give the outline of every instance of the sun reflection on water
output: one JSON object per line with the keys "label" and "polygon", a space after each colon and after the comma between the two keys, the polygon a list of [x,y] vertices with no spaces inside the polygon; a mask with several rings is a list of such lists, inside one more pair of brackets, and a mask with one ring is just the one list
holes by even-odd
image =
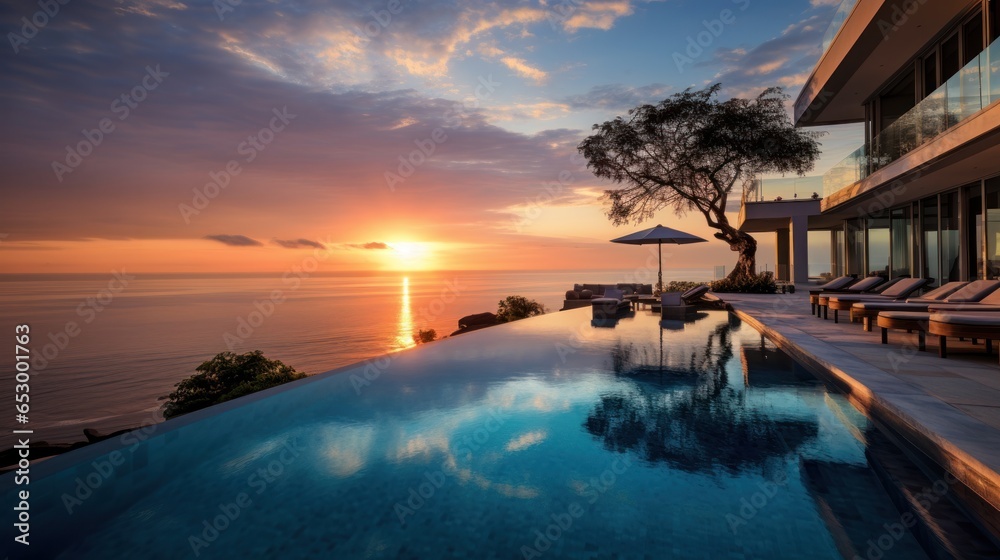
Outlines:
{"label": "sun reflection on water", "polygon": [[409,278],[405,276],[402,280],[401,303],[398,322],[398,330],[395,342],[396,347],[400,349],[408,348],[417,345],[413,338],[414,330],[414,326],[411,308],[409,285]]}

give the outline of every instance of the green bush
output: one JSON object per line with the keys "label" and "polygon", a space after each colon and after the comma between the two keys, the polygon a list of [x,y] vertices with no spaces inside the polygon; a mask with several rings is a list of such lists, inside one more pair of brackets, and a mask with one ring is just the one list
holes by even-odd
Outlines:
{"label": "green bush", "polygon": [[702,282],[676,281],[673,281],[666,283],[663,292],[684,292],[690,289],[705,284]]}
{"label": "green bush", "polygon": [[427,343],[436,340],[437,336],[436,331],[433,329],[424,330],[420,329],[417,333],[413,335],[414,342],[418,344],[423,343]]}
{"label": "green bush", "polygon": [[239,355],[231,352],[222,352],[196,368],[197,373],[176,384],[176,389],[165,398],[164,417],[169,418],[191,412],[271,387],[306,377],[306,375],[279,361],[267,358],[258,350]]}
{"label": "green bush", "polygon": [[503,323],[509,322],[544,314],[545,312],[544,306],[540,303],[522,296],[514,295],[500,301],[498,307],[496,323]]}
{"label": "green bush", "polygon": [[764,272],[753,277],[740,279],[735,281],[729,278],[718,280],[711,283],[711,289],[713,292],[726,293],[740,293],[771,294],[776,293],[777,288],[772,272]]}

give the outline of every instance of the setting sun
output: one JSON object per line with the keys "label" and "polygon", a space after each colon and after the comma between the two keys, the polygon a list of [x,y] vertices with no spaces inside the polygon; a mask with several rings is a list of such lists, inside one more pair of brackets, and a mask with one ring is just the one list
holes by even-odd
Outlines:
{"label": "setting sun", "polygon": [[386,267],[393,270],[426,270],[435,268],[435,260],[432,248],[432,243],[422,242],[389,242],[386,258]]}

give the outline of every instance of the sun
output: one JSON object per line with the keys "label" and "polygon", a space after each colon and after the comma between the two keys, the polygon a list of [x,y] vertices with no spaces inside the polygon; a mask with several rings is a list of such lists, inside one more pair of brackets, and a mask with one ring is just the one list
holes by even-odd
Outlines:
{"label": "sun", "polygon": [[390,262],[386,264],[397,270],[425,270],[433,267],[433,252],[430,243],[422,242],[388,242],[389,252],[387,256]]}

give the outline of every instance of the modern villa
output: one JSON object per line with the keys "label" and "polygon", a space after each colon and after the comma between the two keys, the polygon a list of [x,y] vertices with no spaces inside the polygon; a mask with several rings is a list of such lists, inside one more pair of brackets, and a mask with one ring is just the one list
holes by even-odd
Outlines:
{"label": "modern villa", "polygon": [[[933,286],[949,281],[1000,278],[1000,104],[1000,0],[844,0],[827,34],[822,55],[794,104],[795,126],[811,127],[863,122],[863,133],[858,148],[830,170],[804,190],[800,181],[775,188],[763,180],[755,195],[744,200],[740,213],[740,224],[748,232],[777,232],[777,264],[780,278],[805,283],[809,275],[807,263],[823,262],[823,268],[835,276],[844,274],[898,276],[908,275],[934,278]],[[808,255],[809,232],[830,232],[830,258]]]}

